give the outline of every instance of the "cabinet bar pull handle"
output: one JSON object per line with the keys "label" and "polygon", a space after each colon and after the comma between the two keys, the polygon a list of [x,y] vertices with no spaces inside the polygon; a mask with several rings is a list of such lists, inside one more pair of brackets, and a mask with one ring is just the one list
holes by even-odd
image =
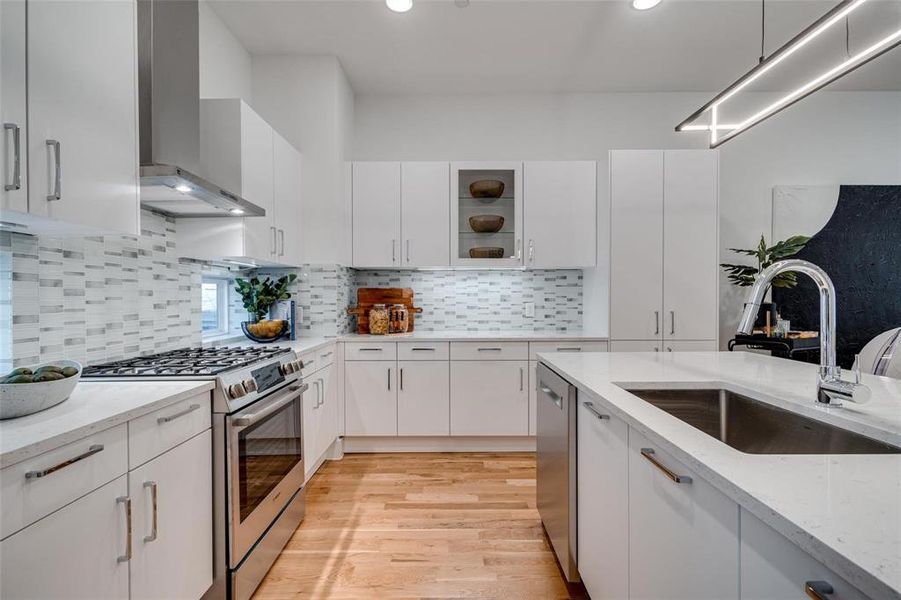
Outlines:
{"label": "cabinet bar pull handle", "polygon": [[593,403],[587,401],[582,403],[597,419],[602,420],[609,420],[610,416],[599,412],[595,409]]}
{"label": "cabinet bar pull handle", "polygon": [[688,484],[692,483],[692,477],[681,475],[676,474],[657,460],[654,456],[655,454],[655,450],[651,448],[641,448],[640,451],[642,456],[650,462],[675,483],[684,483]]}
{"label": "cabinet bar pull handle", "polygon": [[391,370],[392,369],[388,368],[387,373],[387,388],[390,392],[391,388]]}
{"label": "cabinet bar pull handle", "polygon": [[660,326],[659,311],[654,311],[655,317],[655,330],[654,334],[657,335],[660,333]]}
{"label": "cabinet bar pull handle", "polygon": [[384,349],[380,348],[360,348],[359,351],[362,352],[380,352]]}
{"label": "cabinet bar pull handle", "polygon": [[316,403],[313,408],[313,410],[316,410],[319,406],[319,381],[317,380],[312,382],[313,385],[316,389]]}
{"label": "cabinet bar pull handle", "polygon": [[524,378],[524,368],[520,367],[519,371],[520,371],[519,386],[519,390],[523,392],[524,386],[524,382],[523,384]]}
{"label": "cabinet bar pull handle", "polygon": [[126,562],[131,560],[132,556],[132,538],[133,534],[132,521],[132,502],[130,497],[126,496],[123,496],[116,499],[117,504],[125,504],[126,528],[126,543],[125,554],[117,557],[117,563]]}
{"label": "cabinet bar pull handle", "polygon": [[561,352],[579,352],[581,351],[581,347],[558,347],[557,346],[556,351]]}
{"label": "cabinet bar pull handle", "polygon": [[21,187],[21,156],[20,133],[20,127],[14,123],[3,123],[4,130],[12,130],[13,134],[14,160],[12,179],[12,183],[7,183],[4,187],[5,191],[19,190]]}
{"label": "cabinet bar pull handle", "polygon": [[409,263],[411,259],[410,248],[410,241],[408,238],[406,241],[406,261]]}
{"label": "cabinet bar pull handle", "polygon": [[826,597],[834,594],[834,589],[827,581],[807,581],[805,584],[805,592],[807,596],[813,600],[830,600]]}
{"label": "cabinet bar pull handle", "polygon": [[334,351],[330,351],[326,353],[320,355],[320,358],[325,358],[332,355]]}
{"label": "cabinet bar pull handle", "polygon": [[502,348],[498,347],[481,347],[476,350],[480,352],[487,351],[493,351],[498,352],[502,351]]}
{"label": "cabinet bar pull handle", "polygon": [[404,381],[403,377],[404,373],[404,369],[400,367],[399,372],[399,388],[402,392],[403,390],[403,381]]}
{"label": "cabinet bar pull handle", "polygon": [[396,262],[396,244],[397,240],[396,239],[392,239],[392,263]]}
{"label": "cabinet bar pull handle", "polygon": [[324,381],[323,377],[318,379],[317,393],[319,398],[317,406],[322,406],[324,403]]}
{"label": "cabinet bar pull handle", "polygon": [[433,352],[437,350],[435,348],[425,347],[415,347],[410,350],[414,351],[428,351]]}
{"label": "cabinet bar pull handle", "polygon": [[514,257],[510,257],[514,260],[521,261],[522,257],[522,240],[518,238],[516,241],[516,252]]}
{"label": "cabinet bar pull handle", "polygon": [[152,516],[152,527],[150,535],[144,536],[143,541],[146,543],[154,541],[157,539],[158,531],[158,489],[157,482],[153,481],[146,481],[143,485],[144,488],[149,488],[151,494]]}
{"label": "cabinet bar pull handle", "polygon": [[542,393],[548,396],[555,405],[562,410],[563,408],[563,401],[562,397],[557,394],[551,389],[547,386],[540,382],[539,381],[538,388]]}
{"label": "cabinet bar pull handle", "polygon": [[670,334],[673,335],[675,334],[675,323],[674,310],[670,310],[671,322],[671,330]]}
{"label": "cabinet bar pull handle", "polygon": [[279,229],[278,232],[280,241],[279,256],[284,256],[285,238],[285,234],[283,229]]}
{"label": "cabinet bar pull handle", "polygon": [[271,241],[272,245],[270,253],[274,255],[277,253],[277,230],[275,226],[270,226],[270,230],[272,235]]}
{"label": "cabinet bar pull handle", "polygon": [[157,419],[157,423],[161,425],[175,420],[192,412],[201,408],[200,404],[191,404],[190,406],[183,410],[174,414],[166,416],[160,417]]}
{"label": "cabinet bar pull handle", "polygon": [[528,256],[528,260],[531,264],[534,260],[534,240],[530,239],[529,242]]}
{"label": "cabinet bar pull handle", "polygon": [[44,477],[98,453],[104,450],[103,444],[96,444],[90,446],[86,452],[67,460],[49,468],[37,471],[28,471],[25,475],[26,479],[35,479]]}
{"label": "cabinet bar pull handle", "polygon": [[53,148],[54,152],[55,167],[54,170],[54,184],[52,193],[45,197],[47,201],[57,201],[61,199],[61,146],[59,141],[55,140],[46,140],[45,144],[49,147]]}

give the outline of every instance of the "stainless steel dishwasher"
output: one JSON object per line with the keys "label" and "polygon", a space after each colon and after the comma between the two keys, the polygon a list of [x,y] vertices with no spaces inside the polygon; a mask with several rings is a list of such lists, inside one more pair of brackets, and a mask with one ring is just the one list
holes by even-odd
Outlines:
{"label": "stainless steel dishwasher", "polygon": [[538,398],[537,403],[537,505],[541,519],[563,574],[570,583],[580,581],[577,565],[577,502],[576,469],[577,450],[576,441],[576,409],[577,389],[545,365],[540,362],[537,367]]}

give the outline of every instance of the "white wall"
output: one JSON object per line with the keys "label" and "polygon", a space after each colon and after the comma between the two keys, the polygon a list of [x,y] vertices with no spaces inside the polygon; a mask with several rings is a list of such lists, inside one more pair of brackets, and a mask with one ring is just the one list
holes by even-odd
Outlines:
{"label": "white wall", "polygon": [[252,61],[251,56],[213,10],[204,0],[199,5],[199,24],[200,34],[199,39],[200,61],[200,98],[241,98],[252,106]]}
{"label": "white wall", "polygon": [[350,197],[345,188],[345,163],[352,138],[354,111],[353,93],[339,62],[334,56],[254,56],[252,72],[254,109],[303,154],[301,184],[303,207],[301,216],[304,262],[315,264],[350,264]]}
{"label": "white wall", "polygon": [[[599,268],[585,271],[584,327],[607,332],[607,265],[609,240],[607,151],[614,148],[705,148],[704,134],[673,132],[674,125],[709,98],[712,94],[680,93],[649,94],[464,95],[456,96],[356,96],[353,156],[356,160],[598,159]],[[821,92],[721,147],[721,257],[730,256],[726,248],[752,246],[763,232],[769,235],[771,216],[770,188],[778,184],[876,183],[901,183],[901,93]],[[721,285],[721,344],[733,334],[742,303],[742,292],[730,287],[723,277]]]}

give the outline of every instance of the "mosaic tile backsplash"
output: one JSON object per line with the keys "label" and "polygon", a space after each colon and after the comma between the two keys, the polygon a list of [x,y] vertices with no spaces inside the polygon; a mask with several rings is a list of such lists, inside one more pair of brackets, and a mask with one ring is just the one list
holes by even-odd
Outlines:
{"label": "mosaic tile backsplash", "polygon": [[[354,301],[358,287],[409,287],[414,289],[416,306],[423,307],[423,313],[416,315],[415,327],[421,331],[448,330],[480,331],[485,330],[526,330],[563,332],[582,328],[582,270],[410,271],[388,271],[360,270],[355,272],[352,296]],[[535,303],[535,317],[526,317],[526,303]]]}
{"label": "mosaic tile backsplash", "polygon": [[201,264],[180,263],[175,250],[174,220],[144,211],[142,215],[141,236],[74,237],[70,238],[36,237],[0,232],[0,306],[3,310],[2,366],[36,363],[66,358],[91,363],[168,350],[200,342],[201,314],[199,289],[202,273]]}

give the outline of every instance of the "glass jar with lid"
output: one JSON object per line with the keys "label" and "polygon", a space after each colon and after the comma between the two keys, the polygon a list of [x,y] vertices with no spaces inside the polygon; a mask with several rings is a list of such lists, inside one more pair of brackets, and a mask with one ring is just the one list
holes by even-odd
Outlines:
{"label": "glass jar with lid", "polygon": [[389,333],[389,312],[385,304],[374,304],[370,310],[368,315],[369,321],[369,333],[375,335],[384,335]]}
{"label": "glass jar with lid", "polygon": [[393,304],[389,312],[390,320],[390,333],[407,333],[409,326],[409,313],[407,307],[402,304]]}

